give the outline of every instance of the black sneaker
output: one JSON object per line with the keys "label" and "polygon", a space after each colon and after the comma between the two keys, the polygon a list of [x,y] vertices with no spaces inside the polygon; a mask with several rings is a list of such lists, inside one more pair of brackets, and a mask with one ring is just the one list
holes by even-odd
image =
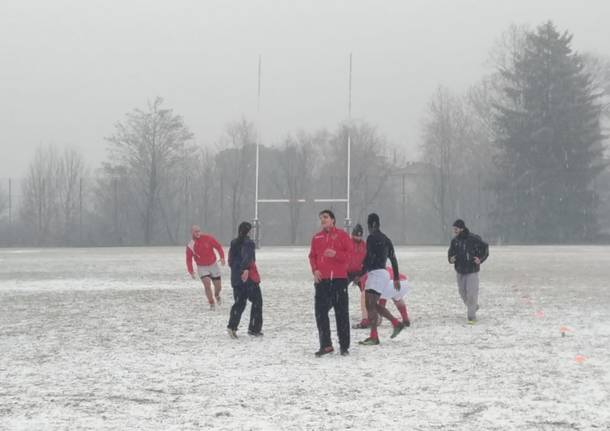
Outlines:
{"label": "black sneaker", "polygon": [[411,323],[410,324],[410,320],[406,320],[402,322],[405,328],[406,327],[410,327]]}
{"label": "black sneaker", "polygon": [[378,338],[375,338],[369,337],[364,340],[360,341],[359,342],[360,345],[379,345],[380,343]]}
{"label": "black sneaker", "polygon": [[331,346],[327,346],[329,347],[322,348],[316,352],[315,351],[315,356],[318,357],[320,357],[324,355],[329,354],[334,352],[334,348]]}
{"label": "black sneaker", "polygon": [[340,355],[343,356],[349,356],[349,350],[347,349],[343,349],[343,347],[340,351]]}
{"label": "black sneaker", "polygon": [[368,329],[370,326],[370,324],[368,320],[366,319],[364,319],[359,322],[353,325],[352,324],[352,329]]}
{"label": "black sneaker", "polygon": [[261,332],[254,332],[250,330],[248,330],[248,335],[255,337],[262,337],[264,334]]}
{"label": "black sneaker", "polygon": [[399,322],[393,329],[393,331],[390,337],[390,338],[394,338],[404,329],[405,325],[401,322]]}

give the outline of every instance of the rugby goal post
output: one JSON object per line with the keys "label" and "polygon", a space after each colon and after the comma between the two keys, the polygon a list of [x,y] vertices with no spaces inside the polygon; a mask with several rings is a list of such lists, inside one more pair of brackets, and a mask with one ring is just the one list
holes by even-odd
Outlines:
{"label": "rugby goal post", "polygon": [[[262,58],[259,54],[258,65],[258,82],[257,105],[257,132],[255,162],[255,206],[254,217],[252,223],[254,231],[254,240],[257,248],[260,248],[260,231],[259,204],[278,204],[291,203],[295,201],[298,203],[307,203],[306,199],[302,198],[294,200],[288,199],[271,199],[259,197],[259,188],[260,136],[260,110],[261,88],[261,76]],[[346,203],[346,217],[344,223],[344,228],[349,232],[351,228],[350,207],[350,189],[351,167],[351,133],[348,127],[347,146],[346,198],[314,198],[310,200],[315,203],[327,202],[328,203]],[[351,120],[351,105],[352,75],[352,55],[350,52],[349,59],[349,73],[348,96],[348,120]]]}

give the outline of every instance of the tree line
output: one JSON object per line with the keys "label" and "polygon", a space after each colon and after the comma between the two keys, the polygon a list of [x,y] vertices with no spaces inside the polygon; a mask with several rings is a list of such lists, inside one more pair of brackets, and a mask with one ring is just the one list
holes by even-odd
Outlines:
{"label": "tree line", "polygon": [[[605,134],[610,116],[610,62],[602,57],[580,54],[571,50],[572,36],[547,22],[534,29],[511,27],[490,53],[493,71],[459,95],[440,85],[431,97],[421,127],[421,153],[419,159],[408,161],[400,147],[390,145],[380,130],[362,119],[339,123],[334,130],[297,131],[272,145],[260,145],[259,198],[288,199],[290,203],[264,203],[259,206],[261,244],[304,244],[317,227],[317,212],[328,206],[343,220],[346,216],[344,203],[315,203],[313,199],[346,197],[347,141],[351,140],[351,217],[353,223],[365,221],[367,213],[374,210],[382,216],[382,227],[398,243],[447,243],[454,218],[465,218],[473,228],[498,243],[579,243],[608,242],[610,229],[610,181]],[[233,236],[239,221],[253,219],[257,130],[245,117],[229,123],[214,148],[198,146],[182,117],[157,98],[142,109],[135,109],[116,124],[112,135],[107,138],[108,158],[93,171],[85,165],[83,153],[50,145],[37,150],[22,182],[0,185],[0,245],[160,245],[185,243],[191,225],[196,223],[226,242]],[[14,199],[16,187],[20,188],[17,206]]]}

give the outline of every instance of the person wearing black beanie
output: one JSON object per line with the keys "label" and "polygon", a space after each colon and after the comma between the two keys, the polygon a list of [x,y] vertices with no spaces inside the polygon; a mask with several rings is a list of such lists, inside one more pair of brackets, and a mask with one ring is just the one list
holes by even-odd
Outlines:
{"label": "person wearing black beanie", "polygon": [[479,290],[479,274],[480,266],[487,258],[489,254],[489,249],[488,244],[481,239],[481,237],[471,232],[466,226],[465,222],[461,219],[457,219],[453,224],[453,229],[454,237],[451,242],[448,252],[448,259],[449,263],[454,265],[456,273],[458,289],[460,296],[467,308],[467,317],[469,325],[476,323],[476,313],[479,308],[478,300]]}
{"label": "person wearing black beanie", "polygon": [[261,331],[263,322],[262,308],[263,302],[260,286],[260,276],[256,265],[255,244],[249,237],[249,233],[252,227],[251,223],[243,221],[238,228],[238,236],[231,243],[229,251],[229,265],[231,269],[231,282],[233,289],[234,303],[231,309],[227,330],[230,338],[237,338],[237,330],[248,299],[251,303],[251,308],[248,334],[256,337],[264,335]]}

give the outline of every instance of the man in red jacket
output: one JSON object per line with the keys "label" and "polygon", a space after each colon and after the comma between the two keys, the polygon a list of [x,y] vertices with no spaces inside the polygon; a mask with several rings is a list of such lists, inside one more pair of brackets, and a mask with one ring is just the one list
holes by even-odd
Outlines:
{"label": "man in red jacket", "polygon": [[[221,265],[225,265],[224,252],[222,247],[218,241],[212,236],[207,234],[203,234],[199,226],[195,225],[192,228],[192,239],[186,247],[186,263],[189,274],[195,279],[198,277],[202,280],[207,298],[211,309],[215,310],[215,303],[220,303],[221,299],[220,295],[221,289],[221,274],[217,261],[219,257]],[[195,273],[192,262],[193,258],[197,266],[197,276]],[[212,292],[212,282],[214,286],[214,292]]]}
{"label": "man in red jacket", "polygon": [[314,279],[315,295],[315,314],[321,348],[314,354],[319,357],[334,351],[331,340],[329,319],[328,314],[331,308],[334,308],[341,355],[349,355],[350,339],[349,306],[347,266],[352,250],[352,241],[346,232],[335,227],[335,216],[331,210],[326,209],[318,213],[322,230],[314,235],[311,241],[309,260]]}

